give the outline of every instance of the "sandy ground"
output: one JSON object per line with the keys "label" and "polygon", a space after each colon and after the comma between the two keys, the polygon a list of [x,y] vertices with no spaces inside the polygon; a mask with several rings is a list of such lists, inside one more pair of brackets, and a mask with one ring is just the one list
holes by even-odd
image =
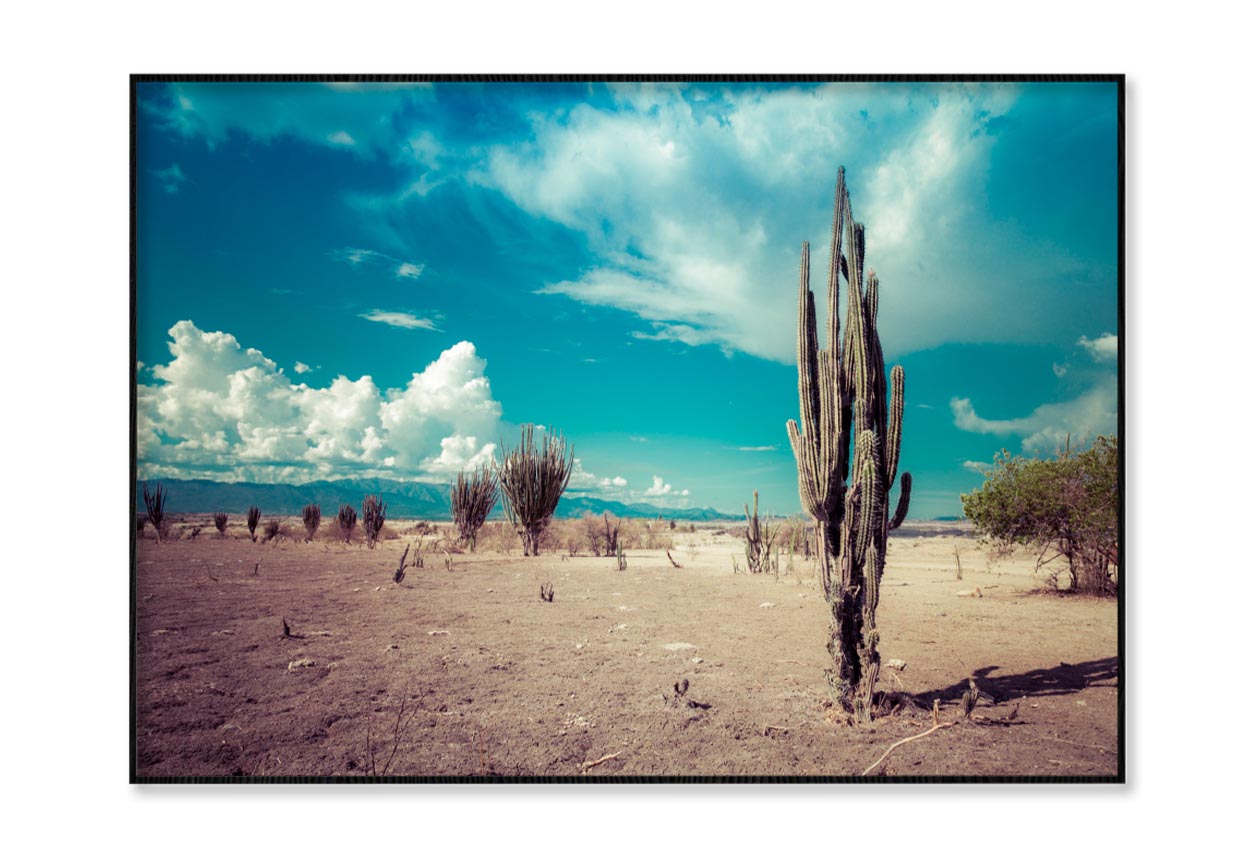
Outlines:
{"label": "sandy ground", "polygon": [[[675,569],[662,551],[629,551],[626,572],[611,559],[550,553],[535,559],[490,552],[430,558],[397,586],[391,580],[408,537],[380,543],[377,549],[324,541],[219,539],[210,526],[196,540],[138,542],[136,573],[136,776],[414,775],[633,776],[858,775],[897,741],[930,729],[932,699],[941,699],[940,719],[959,723],[897,748],[874,772],[881,775],[1114,776],[1118,769],[1117,603],[1042,593],[1029,557],[996,562],[952,524],[905,527],[890,545],[879,616],[883,657],[904,660],[905,670],[885,673],[881,687],[912,694],[923,708],[906,707],[865,727],[852,727],[829,706],[823,672],[828,614],[810,561],[782,565],[781,576],[732,574],[733,555],[743,564],[743,542],[714,527],[676,534]],[[971,672],[988,696],[967,721],[957,707]],[[539,586],[553,583],[555,601],[540,601]],[[960,549],[964,580],[955,579],[954,546]]]}

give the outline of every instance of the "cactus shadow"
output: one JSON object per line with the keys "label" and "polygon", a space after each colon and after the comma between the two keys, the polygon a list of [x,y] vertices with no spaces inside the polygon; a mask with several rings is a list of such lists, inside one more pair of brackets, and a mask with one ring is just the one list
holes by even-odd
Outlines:
{"label": "cactus shadow", "polygon": [[[1031,670],[1023,673],[992,675],[999,667],[989,666],[978,669],[973,674],[980,691],[999,703],[1031,697],[1069,695],[1094,686],[1116,686],[1118,682],[1118,659],[1114,656],[1080,663],[1072,664],[1063,662],[1052,668]],[[959,701],[968,688],[968,680],[964,678],[942,689],[915,695],[914,700],[928,707],[937,698],[943,703]]]}

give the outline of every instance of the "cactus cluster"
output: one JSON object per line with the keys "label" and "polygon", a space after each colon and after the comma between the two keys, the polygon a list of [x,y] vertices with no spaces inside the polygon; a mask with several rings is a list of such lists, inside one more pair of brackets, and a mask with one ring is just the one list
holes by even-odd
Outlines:
{"label": "cactus cluster", "polygon": [[[148,483],[145,482],[141,485],[147,518],[152,524],[156,532],[158,541],[162,541],[167,528],[164,509],[168,494],[161,483],[157,483],[154,490],[150,490]],[[138,527],[139,532],[142,533],[142,527]]]}
{"label": "cactus cluster", "polygon": [[569,446],[563,436],[547,431],[543,435],[542,446],[537,446],[534,439],[534,425],[527,424],[522,427],[521,442],[511,451],[502,450],[502,459],[498,466],[498,480],[507,516],[523,540],[525,556],[539,555],[541,535],[550,522],[570,478],[573,468],[573,448]]}
{"label": "cactus cluster", "polygon": [[[829,681],[838,700],[860,723],[870,719],[879,669],[879,635],[875,619],[889,530],[901,525],[908,508],[912,477],[902,473],[897,511],[889,517],[888,494],[896,479],[900,454],[904,400],[904,372],[898,365],[887,376],[877,329],[879,282],[873,271],[864,271],[865,228],[853,218],[842,167],[837,177],[827,287],[826,348],[819,345],[814,295],[809,286],[809,244],[802,243],[799,294],[798,357],[800,424],[791,419],[786,425],[797,464],[801,504],[816,523],[820,572],[824,593],[831,610]],[[842,339],[839,296],[841,274],[849,286]]]}
{"label": "cactus cluster", "polygon": [[250,536],[253,542],[257,541],[256,531],[261,517],[261,513],[258,507],[253,504],[247,512],[247,524]]}
{"label": "cactus cluster", "polygon": [[[759,493],[754,489],[753,506],[751,516],[745,503],[745,512],[747,524],[745,535],[745,549],[748,572],[754,574],[772,569],[771,554],[779,529],[778,525],[770,525],[768,520],[763,522],[759,519],[758,510]],[[773,567],[777,574],[778,559],[776,554]]]}
{"label": "cactus cluster", "polygon": [[490,466],[485,465],[468,477],[464,471],[458,474],[457,482],[450,493],[451,513],[458,530],[460,543],[468,546],[473,553],[476,547],[477,534],[496,502],[498,495],[498,485],[496,473]]}
{"label": "cactus cluster", "polygon": [[357,523],[357,511],[349,504],[345,503],[340,506],[337,516],[337,522],[344,537],[344,541],[347,543],[351,541],[352,532]]}
{"label": "cactus cluster", "polygon": [[321,515],[320,504],[312,503],[305,506],[302,511],[302,520],[307,533],[306,542],[312,542],[321,522]]}
{"label": "cactus cluster", "polygon": [[363,499],[361,517],[368,548],[374,549],[386,519],[386,505],[378,495],[370,494]]}

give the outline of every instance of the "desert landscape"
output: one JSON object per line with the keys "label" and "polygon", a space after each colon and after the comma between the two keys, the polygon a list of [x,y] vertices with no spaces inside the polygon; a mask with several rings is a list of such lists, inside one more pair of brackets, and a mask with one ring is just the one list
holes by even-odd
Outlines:
{"label": "desert landscape", "polygon": [[[283,532],[266,543],[251,541],[237,517],[220,539],[209,518],[184,516],[161,544],[149,533],[138,541],[135,578],[136,770],[137,778],[323,776],[451,777],[860,776],[958,776],[1113,777],[1119,770],[1117,601],[1045,591],[1031,555],[993,561],[965,523],[908,521],[890,537],[879,615],[887,706],[870,726],[852,726],[832,704],[823,671],[831,662],[824,644],[830,615],[811,560],[782,557],[778,573],[744,573],[744,523],[684,525],[664,534],[669,549],[626,549],[624,571],[613,556],[570,555],[567,545],[526,558],[505,522],[487,522],[477,553],[446,553],[437,546],[450,524],[389,520],[377,548],[339,541],[330,527],[306,544],[298,519],[284,519]],[[968,718],[960,706],[973,675],[981,698]],[[934,702],[944,727],[884,754],[895,742],[932,730]],[[399,584],[393,578],[407,547],[410,564]],[[423,566],[413,566],[412,553],[423,542]],[[553,601],[540,600],[541,585],[551,585]],[[579,521],[557,521],[574,535]]]}

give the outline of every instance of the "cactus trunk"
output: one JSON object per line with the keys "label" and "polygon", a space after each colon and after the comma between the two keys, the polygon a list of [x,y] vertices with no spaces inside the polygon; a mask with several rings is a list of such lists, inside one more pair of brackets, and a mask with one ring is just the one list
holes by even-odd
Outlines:
{"label": "cactus trunk", "polygon": [[[828,648],[833,662],[826,675],[837,700],[861,723],[869,720],[873,712],[880,657],[876,615],[889,531],[904,521],[912,480],[908,473],[902,474],[896,513],[888,514],[888,495],[896,478],[900,455],[904,401],[904,372],[899,366],[886,374],[877,328],[880,281],[872,270],[864,273],[865,227],[854,221],[842,167],[837,179],[828,270],[826,348],[819,347],[814,296],[809,284],[809,245],[801,244],[798,338],[798,386],[801,422],[788,421],[788,432],[798,468],[798,487],[803,507],[816,523],[820,578],[831,613]],[[841,274],[849,286],[842,338],[839,304]]]}

